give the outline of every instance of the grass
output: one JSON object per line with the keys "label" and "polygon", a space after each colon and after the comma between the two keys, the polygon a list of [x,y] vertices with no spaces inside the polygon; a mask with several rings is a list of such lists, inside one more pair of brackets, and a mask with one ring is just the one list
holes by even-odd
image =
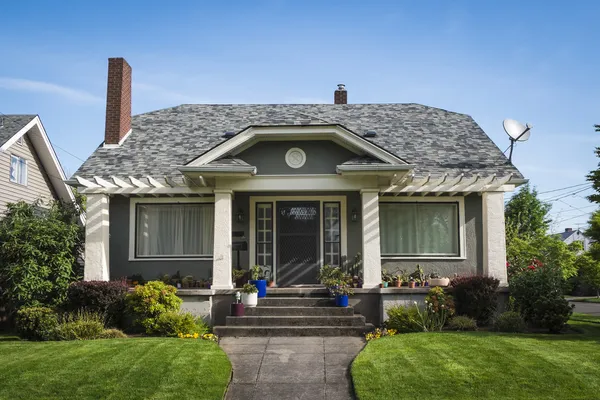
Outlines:
{"label": "grass", "polygon": [[16,341],[14,337],[5,336],[0,339],[0,358],[2,365],[0,369],[0,399],[180,399],[190,398],[201,399],[222,399],[230,378],[231,366],[227,357],[216,343],[201,340],[164,338],[140,338],[61,342],[38,342]]}
{"label": "grass", "polygon": [[600,317],[579,314],[575,314],[569,324],[580,333],[556,335],[542,334],[507,334],[488,332],[463,332],[417,333],[386,337],[369,343],[352,364],[352,377],[359,400],[378,399],[512,399],[586,399],[597,398],[600,391]]}
{"label": "grass", "polygon": [[569,301],[578,302],[597,303],[600,303],[600,298],[596,297],[592,297],[588,298],[576,298]]}

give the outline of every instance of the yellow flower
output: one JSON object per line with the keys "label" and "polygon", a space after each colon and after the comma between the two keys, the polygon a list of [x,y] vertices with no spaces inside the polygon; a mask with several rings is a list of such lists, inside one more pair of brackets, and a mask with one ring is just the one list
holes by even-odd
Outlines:
{"label": "yellow flower", "polygon": [[197,339],[199,335],[198,333],[194,333],[193,336],[194,339]]}

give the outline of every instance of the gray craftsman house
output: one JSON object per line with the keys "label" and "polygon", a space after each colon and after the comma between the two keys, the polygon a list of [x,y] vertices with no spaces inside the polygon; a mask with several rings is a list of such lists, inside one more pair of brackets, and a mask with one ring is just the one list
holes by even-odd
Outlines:
{"label": "gray craftsman house", "polygon": [[226,294],[232,287],[232,269],[237,263],[236,242],[247,242],[239,257],[242,269],[257,264],[268,267],[278,288],[315,284],[317,269],[324,264],[337,265],[361,253],[364,288],[378,294],[383,269],[413,271],[418,262],[428,272],[434,271],[444,276],[480,274],[498,277],[504,285],[507,281],[504,220],[504,193],[525,182],[524,178],[470,116],[417,104],[347,104],[347,90],[340,84],[334,95],[334,104],[182,105],[131,117],[131,69],[124,59],[109,59],[109,69],[105,140],[68,181],[88,196],[86,239],[85,280],[109,280],[141,273],[145,279],[176,273],[212,280],[211,295]]}
{"label": "gray craftsman house", "polygon": [[38,115],[0,115],[0,219],[5,212],[7,203],[15,203],[21,201],[32,203],[40,199],[43,203],[53,200],[60,200],[64,202],[71,202],[75,200],[70,188],[64,183],[65,175]]}

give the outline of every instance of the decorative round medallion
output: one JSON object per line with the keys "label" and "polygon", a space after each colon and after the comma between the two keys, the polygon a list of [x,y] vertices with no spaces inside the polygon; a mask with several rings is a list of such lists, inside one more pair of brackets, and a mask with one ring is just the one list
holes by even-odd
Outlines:
{"label": "decorative round medallion", "polygon": [[302,149],[298,148],[290,148],[287,152],[285,156],[285,160],[289,167],[294,168],[300,168],[305,164],[306,160],[306,154]]}

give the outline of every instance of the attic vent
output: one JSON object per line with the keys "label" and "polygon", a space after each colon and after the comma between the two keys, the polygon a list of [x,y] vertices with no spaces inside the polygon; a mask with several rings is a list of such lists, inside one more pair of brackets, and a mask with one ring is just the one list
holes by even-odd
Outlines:
{"label": "attic vent", "polygon": [[226,138],[231,138],[235,136],[235,132],[229,131],[225,131],[223,137]]}
{"label": "attic vent", "polygon": [[376,135],[376,131],[371,130],[364,132],[364,137],[369,138],[375,137]]}

